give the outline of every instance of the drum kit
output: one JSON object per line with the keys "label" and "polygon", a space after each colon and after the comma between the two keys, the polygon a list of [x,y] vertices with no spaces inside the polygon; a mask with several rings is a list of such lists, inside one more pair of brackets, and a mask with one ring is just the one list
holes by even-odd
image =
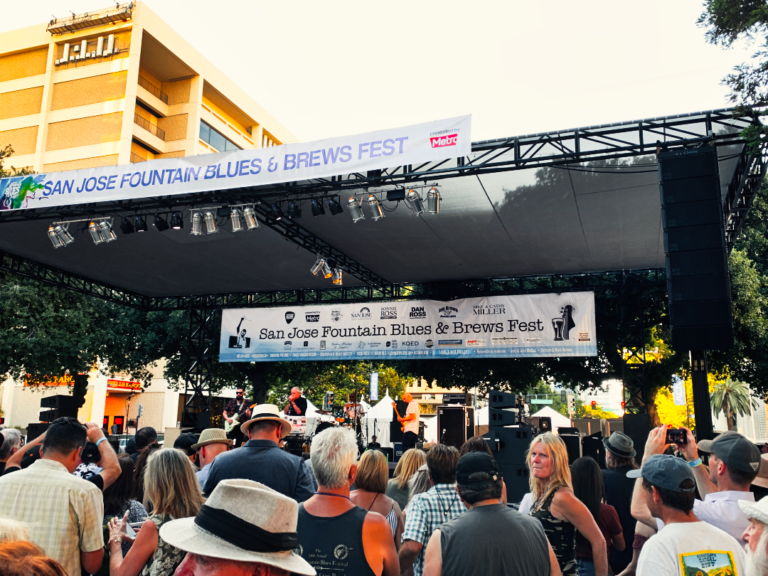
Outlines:
{"label": "drum kit", "polygon": [[[308,425],[307,416],[285,416],[285,419],[291,423],[292,429],[290,433],[285,439],[285,450],[291,453],[308,457],[312,441],[316,435],[329,428],[336,427],[342,427],[355,430],[355,418],[350,418],[345,411],[345,406],[337,405],[333,402],[334,392],[326,392],[323,401],[323,407],[311,418],[312,422]],[[362,414],[358,409],[358,420]]]}

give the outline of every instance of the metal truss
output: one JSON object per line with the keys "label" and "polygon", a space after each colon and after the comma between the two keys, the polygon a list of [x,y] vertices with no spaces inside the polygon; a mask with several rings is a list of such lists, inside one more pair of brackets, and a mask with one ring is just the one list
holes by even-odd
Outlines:
{"label": "metal truss", "polygon": [[[189,301],[190,322],[189,351],[188,357],[190,364],[185,376],[185,400],[182,417],[182,427],[201,428],[208,428],[207,422],[210,417],[210,408],[211,400],[210,387],[213,377],[214,360],[217,355],[216,337],[217,319],[217,310],[206,306],[207,298],[196,298]],[[197,420],[206,413],[205,423]]]}
{"label": "metal truss", "polygon": [[727,248],[730,253],[749,210],[764,178],[768,169],[768,145],[764,144],[759,148],[750,148],[746,146],[739,157],[735,173],[724,198],[724,207],[725,235]]}

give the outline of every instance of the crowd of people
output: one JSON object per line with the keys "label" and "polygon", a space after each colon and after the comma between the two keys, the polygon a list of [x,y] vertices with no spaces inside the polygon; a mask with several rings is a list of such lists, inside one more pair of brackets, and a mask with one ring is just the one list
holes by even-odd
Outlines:
{"label": "crowd of people", "polygon": [[470,438],[460,449],[437,443],[425,451],[413,446],[401,455],[391,479],[386,453],[373,448],[360,455],[354,430],[334,426],[315,436],[308,461],[279,447],[292,428],[279,407],[265,404],[236,409],[246,420],[238,424],[244,443],[235,449],[233,435],[216,428],[179,436],[171,446],[161,446],[153,428],[141,428],[119,456],[98,426],[66,417],[53,422],[42,436],[22,447],[18,430],[0,431],[0,572],[3,576],[60,575],[147,576],[288,575],[463,576],[510,574],[525,576],[660,576],[768,576],[768,499],[756,500],[754,482],[768,477],[768,461],[751,441],[733,431],[699,444],[688,429],[683,443],[669,444],[665,427],[651,431],[638,468],[633,440],[618,431],[604,440],[607,467],[602,471],[596,460],[586,456],[570,462],[564,441],[551,431],[534,437],[526,453],[530,490],[520,503],[508,501],[507,487],[492,451],[481,437]]}

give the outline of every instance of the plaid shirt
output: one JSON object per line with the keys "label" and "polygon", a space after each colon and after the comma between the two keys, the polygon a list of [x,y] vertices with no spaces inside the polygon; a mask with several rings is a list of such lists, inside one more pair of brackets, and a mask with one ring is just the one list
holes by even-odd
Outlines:
{"label": "plaid shirt", "polygon": [[423,546],[414,564],[414,576],[423,576],[425,552],[428,542],[434,531],[442,524],[458,516],[467,510],[457,494],[455,484],[437,484],[424,493],[415,495],[407,507],[406,523],[401,541],[412,540]]}
{"label": "plaid shirt", "polygon": [[29,524],[30,540],[41,547],[46,555],[58,561],[70,576],[79,576],[81,572],[80,551],[91,552],[101,549],[104,545],[102,527],[104,512],[102,492],[92,483],[70,474],[62,464],[52,460],[39,459],[26,469],[0,477],[0,515]]}

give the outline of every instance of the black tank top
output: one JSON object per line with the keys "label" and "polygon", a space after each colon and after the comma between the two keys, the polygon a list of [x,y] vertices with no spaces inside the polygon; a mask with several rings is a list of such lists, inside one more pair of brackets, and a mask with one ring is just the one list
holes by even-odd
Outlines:
{"label": "black tank top", "polygon": [[366,510],[356,507],[338,516],[332,517],[319,517],[311,515],[304,509],[304,505],[300,503],[297,528],[299,543],[298,553],[320,574],[333,574],[337,576],[377,576],[368,564],[364,552],[362,534],[364,521],[367,514]]}

